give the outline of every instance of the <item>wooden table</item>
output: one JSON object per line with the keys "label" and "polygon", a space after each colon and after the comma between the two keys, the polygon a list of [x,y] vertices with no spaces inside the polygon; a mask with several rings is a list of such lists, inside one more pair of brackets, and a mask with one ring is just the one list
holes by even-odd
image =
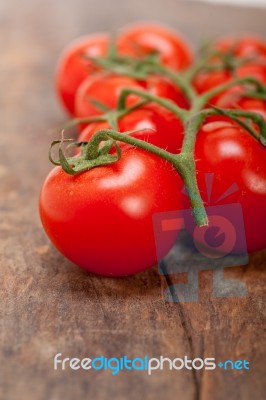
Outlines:
{"label": "wooden table", "polygon": [[[116,29],[127,22],[142,18],[159,20],[180,29],[195,45],[203,38],[240,30],[265,34],[266,11],[216,7],[191,2],[139,0],[131,2],[120,0],[105,1],[81,0],[20,0],[0,0],[0,88],[0,136],[0,213],[1,335],[0,398],[4,400],[42,400],[103,399],[130,400],[191,399],[218,400],[265,399],[265,298],[264,294],[266,251],[251,256],[249,266],[230,268],[225,273],[227,277],[236,278],[247,284],[248,296],[241,298],[214,298],[212,294],[212,271],[202,271],[199,275],[199,300],[195,302],[165,302],[164,291],[171,280],[159,274],[156,267],[136,276],[124,279],[114,280],[87,274],[66,260],[51,246],[42,229],[38,215],[38,195],[42,181],[51,167],[47,159],[47,151],[51,136],[47,133],[50,128],[60,125],[65,119],[55,97],[52,81],[56,60],[61,48],[73,38],[87,32]],[[124,371],[114,376],[108,371],[53,371],[53,357],[57,352],[66,357],[122,356],[137,357],[162,355],[166,357],[214,357],[218,359],[248,359],[251,365],[251,371],[225,371],[218,368],[213,371],[156,371],[151,376],[141,371]]]}

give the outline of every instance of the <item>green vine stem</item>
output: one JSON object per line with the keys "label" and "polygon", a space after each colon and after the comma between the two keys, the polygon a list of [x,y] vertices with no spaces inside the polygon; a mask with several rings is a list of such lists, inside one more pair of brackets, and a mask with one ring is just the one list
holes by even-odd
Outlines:
{"label": "green vine stem", "polygon": [[[210,116],[219,115],[223,115],[238,123],[242,127],[252,136],[259,142],[266,147],[266,124],[264,118],[260,115],[256,113],[243,110],[232,110],[222,109],[215,107],[209,109],[205,109],[199,112],[193,116],[192,121],[195,117],[196,121],[198,119],[196,118],[201,116],[203,122],[206,117]],[[252,127],[246,120],[253,122],[259,128],[259,132]],[[188,146],[191,146],[189,139],[188,141]],[[184,139],[184,144],[186,141]]]}
{"label": "green vine stem", "polygon": [[179,118],[183,121],[185,120],[187,115],[189,115],[189,111],[186,110],[181,108],[175,104],[172,100],[170,100],[153,95],[145,90],[141,90],[132,88],[126,88],[121,91],[121,93],[118,102],[118,112],[123,112],[124,109],[125,111],[127,97],[132,94],[136,95],[150,102],[154,102],[158,104],[172,112]]}
{"label": "green vine stem", "polygon": [[[180,154],[174,154],[166,151],[145,141],[134,138],[130,134],[137,131],[132,131],[122,134],[112,130],[100,130],[94,134],[89,142],[85,142],[75,145],[82,145],[83,150],[80,156],[72,157],[66,157],[63,151],[62,145],[66,140],[56,141],[53,142],[50,149],[50,160],[56,165],[61,165],[65,172],[74,175],[82,172],[96,166],[109,164],[117,161],[120,157],[120,152],[118,149],[117,142],[123,142],[147,151],[170,162],[183,179],[189,196],[193,212],[197,225],[203,226],[208,224],[208,218],[200,195],[195,176],[195,163],[193,155],[190,153],[181,152]],[[109,154],[103,154],[99,156],[100,148],[100,142],[112,140],[112,144],[116,147],[116,155]],[[59,143],[59,160],[54,160],[51,155],[52,148]],[[195,126],[193,131],[196,136]]]}
{"label": "green vine stem", "polygon": [[180,74],[162,65],[155,64],[153,72],[158,73],[162,75],[167,77],[181,89],[186,96],[190,102],[190,115],[198,111],[207,105],[210,100],[215,96],[235,86],[240,85],[242,86],[249,85],[255,86],[255,91],[253,92],[255,95],[264,96],[266,95],[266,90],[265,86],[253,77],[237,78],[232,79],[228,82],[224,84],[219,85],[216,87],[207,91],[201,95],[197,94],[191,83],[192,76],[194,75],[195,71],[191,73],[188,69],[187,73]]}
{"label": "green vine stem", "polygon": [[193,111],[195,111],[199,110],[208,104],[209,101],[215,96],[229,89],[238,85],[244,86],[245,85],[253,85],[258,90],[254,93],[265,95],[266,93],[266,89],[264,85],[254,78],[250,77],[246,77],[244,78],[234,79],[224,84],[222,84],[208,91],[194,99],[194,102],[192,106]]}
{"label": "green vine stem", "polygon": [[[61,165],[65,172],[74,175],[94,167],[102,165],[110,164],[117,161],[121,155],[121,151],[116,142],[123,142],[145,150],[154,154],[170,162],[183,179],[190,201],[195,221],[198,226],[203,226],[208,224],[208,219],[196,180],[196,165],[194,157],[194,151],[197,134],[206,117],[212,115],[224,115],[228,116],[246,128],[249,133],[266,146],[266,125],[262,116],[252,112],[241,110],[225,110],[217,108],[205,109],[191,115],[189,111],[181,109],[169,100],[158,97],[141,90],[128,88],[122,91],[120,97],[117,111],[114,112],[115,117],[127,114],[131,108],[125,108],[127,95],[134,94],[147,101],[154,102],[174,113],[184,124],[185,136],[180,154],[174,154],[160,148],[149,143],[130,136],[131,132],[120,133],[115,130],[101,130],[95,133],[89,142],[85,142],[77,145],[82,147],[81,155],[74,157],[66,157],[61,144],[65,142],[64,138],[60,141],[54,141],[51,146],[49,159],[56,165]],[[54,145],[60,143],[59,152],[59,160],[54,160],[51,155],[51,150]],[[240,119],[243,118],[253,121],[260,129],[260,134],[249,125]],[[109,151],[114,146],[116,150],[116,154],[110,154]],[[100,143],[105,140],[107,143],[104,147],[100,149]],[[110,118],[110,111],[100,120]]]}
{"label": "green vine stem", "polygon": [[160,64],[155,64],[153,71],[150,72],[152,73],[156,73],[164,76],[168,78],[182,90],[184,94],[190,102],[190,103],[194,101],[197,96],[197,94],[190,82],[190,77],[185,75],[184,73],[176,73],[175,71]]}
{"label": "green vine stem", "polygon": [[[173,101],[153,95],[146,91],[132,88],[126,88],[121,91],[118,103],[118,109],[122,114],[125,109],[127,97],[133,94],[143,97],[146,101],[154,102],[175,114],[184,124],[194,116],[203,115],[225,115],[239,123],[246,128],[254,136],[258,139],[258,136],[254,130],[248,129],[248,125],[244,125],[237,117],[243,117],[252,120],[259,128],[261,132],[261,136],[263,139],[262,143],[264,144],[266,124],[263,118],[260,114],[245,110],[223,109],[213,106],[209,109],[202,109],[213,96],[227,89],[236,85],[253,84],[257,86],[258,90],[266,92],[266,87],[256,80],[257,79],[246,77],[248,78],[236,79],[207,92],[200,96],[196,96],[191,109],[187,110],[183,109],[176,105]],[[185,130],[185,139],[187,135],[186,128]]]}
{"label": "green vine stem", "polygon": [[109,122],[111,127],[113,124],[112,120],[115,123],[121,118],[127,115],[148,103],[150,101],[146,100],[141,100],[134,105],[130,107],[124,107],[123,109],[119,110],[111,110],[103,114],[97,116],[89,117],[74,118],[69,121],[60,127],[61,128],[56,130],[60,132],[73,128],[80,124],[87,124],[101,122]]}
{"label": "green vine stem", "polygon": [[[62,139],[52,142],[49,154],[50,161],[57,165],[61,165],[65,172],[74,175],[94,167],[115,163],[121,156],[121,149],[117,143],[122,142],[142,149],[168,161],[182,177],[189,197],[196,224],[200,226],[208,225],[208,219],[196,180],[196,165],[194,154],[197,135],[205,118],[211,115],[224,115],[234,120],[263,145],[266,146],[266,123],[261,115],[249,111],[221,109],[216,107],[204,108],[214,96],[237,85],[248,87],[249,93],[253,93],[254,97],[265,99],[266,93],[266,87],[252,77],[233,79],[228,82],[208,91],[201,95],[197,94],[191,83],[196,73],[203,69],[209,68],[201,61],[182,74],[176,72],[162,65],[154,55],[142,60],[136,60],[125,57],[117,57],[113,52],[110,58],[93,59],[105,69],[143,79],[149,75],[156,73],[167,77],[179,86],[190,101],[190,110],[182,109],[171,100],[158,97],[146,91],[132,88],[126,88],[121,92],[116,110],[111,110],[102,115],[89,118],[78,118],[65,125],[65,129],[77,124],[107,121],[112,128],[100,130],[93,135],[89,142],[73,143],[73,145],[81,147],[81,153],[74,157],[67,157],[63,148],[63,144],[70,141]],[[182,121],[184,128],[184,138],[180,154],[174,154],[149,143],[130,136],[131,132],[117,133],[118,120],[134,110],[149,102],[153,102],[172,112],[178,118]],[[126,103],[127,97],[132,94],[136,95],[141,99],[135,106],[127,108]],[[54,146],[59,144],[59,160],[54,160],[51,154]],[[234,66],[234,60],[224,58],[222,67],[227,64]],[[251,125],[250,121],[259,128],[259,132]],[[115,153],[110,153],[111,148],[115,148]],[[102,147],[102,141],[106,143]],[[250,86],[254,87],[252,91]]]}
{"label": "green vine stem", "polygon": [[198,112],[207,105],[212,98],[220,93],[237,85],[244,85],[251,84],[256,87],[258,93],[264,96],[266,95],[266,89],[264,85],[263,85],[255,79],[250,77],[246,77],[248,78],[235,79],[225,84],[217,86],[216,88],[212,89],[201,95],[192,95],[194,96],[192,100],[190,110],[186,110],[179,107],[172,101],[164,98],[160,98],[149,93],[149,92],[142,90],[130,88],[126,88],[122,90],[119,100],[118,105],[118,110],[122,111],[125,107],[127,98],[130,94],[134,94],[144,98],[149,101],[153,101],[171,111],[179,118],[184,122],[187,119],[192,115]]}
{"label": "green vine stem", "polygon": [[[192,82],[197,73],[202,71],[225,70],[234,72],[236,68],[253,60],[253,58],[236,58],[230,50],[226,53],[214,50],[207,53],[203,58],[196,62],[184,72],[177,72],[163,65],[160,61],[158,55],[152,54],[145,57],[140,60],[130,57],[121,56],[112,52],[112,56],[91,58],[90,59],[107,71],[128,76],[137,79],[145,79],[152,74],[158,74],[167,77],[181,89],[191,104],[191,108],[195,111],[199,110],[202,106],[205,106],[212,97],[226,89],[238,84],[253,83],[257,88],[259,93],[265,94],[265,88],[255,79],[251,77],[233,80],[228,84],[218,86],[214,89],[207,92],[203,95],[199,96],[193,86]],[[214,57],[218,57],[219,62],[212,63],[208,62]]]}
{"label": "green vine stem", "polygon": [[[266,124],[264,119],[262,115],[250,111],[240,110],[230,110],[213,107],[213,109],[209,110],[203,111],[202,114],[209,115],[224,115],[228,117],[236,122],[241,126],[257,140],[264,146],[266,146]],[[245,122],[246,120],[251,121],[260,129],[258,133],[249,123]],[[244,117],[244,122],[243,120]]]}
{"label": "green vine stem", "polygon": [[[201,72],[206,72],[221,71],[223,70],[233,72],[239,67],[244,65],[250,62],[254,61],[254,57],[242,57],[236,58],[233,53],[229,51],[229,52],[225,53],[217,50],[212,50],[214,51],[209,51],[205,54],[183,73],[186,79],[190,82],[194,79],[197,74]],[[214,58],[218,61],[213,62]]]}
{"label": "green vine stem", "polygon": [[[213,97],[232,87],[237,85],[246,86],[245,89],[250,85],[255,86],[255,90],[250,92],[245,92],[250,96],[264,100],[266,96],[266,89],[264,85],[252,77],[240,78],[231,79],[229,82],[220,85],[200,95],[198,95],[192,84],[194,77],[201,71],[222,70],[234,72],[236,68],[254,60],[250,57],[245,57],[239,58],[234,56],[234,47],[225,53],[212,48],[209,45],[210,51],[208,48],[202,58],[197,61],[189,68],[183,72],[177,72],[165,66],[161,63],[157,54],[152,54],[145,57],[140,60],[130,57],[125,57],[118,54],[113,49],[111,57],[92,58],[93,61],[97,63],[106,70],[125,75],[137,79],[145,79],[152,74],[158,74],[168,78],[179,87],[190,102],[190,115],[198,112],[207,105]],[[185,116],[182,111],[177,114],[177,108],[171,110],[183,121]],[[124,93],[119,104],[119,109],[123,109],[125,100],[123,96],[128,96]],[[212,62],[209,61],[214,59],[218,61]]]}

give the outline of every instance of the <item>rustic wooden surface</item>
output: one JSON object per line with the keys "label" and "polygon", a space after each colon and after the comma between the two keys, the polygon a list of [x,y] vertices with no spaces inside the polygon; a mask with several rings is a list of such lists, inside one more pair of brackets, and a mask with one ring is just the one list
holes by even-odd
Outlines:
{"label": "rustic wooden surface", "polygon": [[[265,298],[264,294],[266,251],[252,256],[248,267],[236,267],[228,269],[226,276],[239,279],[247,285],[249,295],[244,298],[220,299],[212,297],[212,271],[200,272],[199,301],[194,303],[164,302],[164,290],[174,278],[160,275],[156,267],[135,277],[117,280],[107,279],[85,273],[66,260],[51,246],[40,225],[37,206],[41,183],[51,167],[47,160],[47,150],[50,138],[47,132],[49,128],[59,125],[65,118],[57,103],[52,84],[54,66],[61,48],[72,38],[91,31],[102,30],[114,30],[125,23],[139,19],[156,19],[179,28],[196,45],[201,38],[242,30],[265,34],[266,11],[216,7],[173,0],[156,1],[152,0],[117,1],[97,0],[19,0],[0,0],[0,113],[0,246],[1,328],[0,399],[5,400],[118,399],[142,399],[153,400],[181,398],[185,400],[265,399]],[[212,371],[159,371],[150,376],[140,371],[112,375],[108,372],[53,371],[53,356],[59,352],[68,357],[120,356],[125,354],[131,357],[151,356],[182,357],[186,354],[191,357],[246,358],[252,364],[249,372],[216,370]]]}

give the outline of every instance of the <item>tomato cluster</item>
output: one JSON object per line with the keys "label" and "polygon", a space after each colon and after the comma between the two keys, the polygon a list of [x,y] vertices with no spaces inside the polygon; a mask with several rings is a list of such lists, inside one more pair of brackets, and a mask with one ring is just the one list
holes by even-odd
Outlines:
{"label": "tomato cluster", "polygon": [[[122,91],[127,88],[133,92],[126,97],[125,108],[128,112],[116,114],[116,130],[120,133],[122,154],[117,161],[109,165],[103,164],[75,175],[69,174],[60,166],[55,167],[44,182],[40,198],[40,214],[45,231],[54,244],[67,258],[88,271],[109,276],[126,276],[146,269],[157,263],[157,255],[153,227],[153,215],[159,213],[190,208],[188,197],[184,195],[184,175],[178,173],[165,154],[180,155],[186,132],[186,123],[190,115],[213,106],[229,110],[251,111],[266,117],[266,98],[238,83],[216,94],[201,105],[201,110],[194,110],[198,98],[204,99],[204,94],[237,78],[254,78],[258,84],[266,85],[266,41],[255,36],[227,37],[215,42],[205,68],[197,69],[192,49],[186,40],[179,34],[165,27],[155,24],[135,24],[122,29],[113,44],[108,34],[103,33],[85,37],[71,44],[63,53],[59,60],[56,72],[56,90],[65,109],[74,117],[88,119],[79,124],[79,142],[89,142],[100,131],[113,130],[111,115],[118,110]],[[266,149],[259,139],[259,127],[253,122],[246,125],[228,115],[217,112],[216,116],[208,116],[197,133],[194,155],[197,186],[205,206],[215,205],[218,198],[223,198],[222,204],[239,203],[242,208],[248,252],[266,248]],[[127,135],[162,150],[162,156],[122,141]],[[146,63],[150,56],[160,66],[145,76],[137,75],[139,65]],[[110,56],[112,50],[119,61],[115,71],[100,62]],[[164,244],[164,255],[168,252],[177,238],[177,233],[171,232]],[[205,176],[210,173],[214,174],[214,184],[211,199],[206,188]],[[134,74],[125,74],[124,63],[130,61],[135,65]],[[143,101],[142,92],[148,93],[154,101]],[[238,189],[223,196],[232,185]],[[183,84],[182,77],[188,82],[189,90]],[[98,155],[104,145],[100,144]],[[110,145],[110,153],[115,152]]]}
{"label": "tomato cluster", "polygon": [[[105,83],[101,85],[101,75],[95,83],[90,83],[90,77],[99,71],[99,66],[93,62],[92,58],[103,56],[107,55],[110,42],[110,38],[108,34],[97,34],[82,38],[72,43],[63,53],[58,63],[56,74],[56,88],[63,105],[70,114],[74,114],[79,113],[82,108],[83,97],[87,90],[89,90],[88,95],[93,97],[99,94],[100,98],[104,95],[104,100],[111,99],[113,94],[118,95],[118,93],[114,93],[116,87],[119,89],[123,84],[132,85],[138,84],[132,81],[123,80],[121,77],[117,78],[105,78]],[[116,43],[117,50],[121,55],[137,57],[142,57],[150,53],[158,52],[161,62],[165,65],[178,71],[186,69],[191,63],[193,58],[192,51],[187,43],[181,36],[167,28],[152,24],[136,24],[121,30]],[[170,83],[165,84],[151,80],[146,84],[159,95],[169,97],[174,99],[178,98],[177,88],[173,87]],[[76,93],[80,85],[87,77],[87,83],[76,97]],[[113,91],[109,94],[104,92],[109,90]],[[106,84],[108,89],[103,89]],[[185,100],[180,99],[181,102]]]}

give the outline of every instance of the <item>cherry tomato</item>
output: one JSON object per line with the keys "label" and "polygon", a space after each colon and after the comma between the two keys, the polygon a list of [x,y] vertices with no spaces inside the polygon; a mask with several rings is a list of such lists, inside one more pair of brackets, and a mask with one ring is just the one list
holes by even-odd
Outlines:
{"label": "cherry tomato", "polygon": [[[118,128],[121,133],[134,130],[138,130],[140,131],[130,135],[138,139],[144,140],[152,144],[174,153],[178,153],[181,149],[183,138],[183,126],[180,120],[173,114],[167,110],[163,110],[150,104],[134,111],[120,119]],[[112,129],[107,123],[95,123],[87,126],[82,132],[79,138],[79,141],[89,141],[95,132],[101,129]]]}
{"label": "cherry tomato", "polygon": [[[88,271],[107,276],[126,276],[142,271],[156,264],[157,260],[152,218],[155,213],[181,209],[181,197],[180,192],[182,185],[180,177],[173,169],[171,165],[164,160],[144,151],[129,146],[124,148],[121,159],[112,165],[97,167],[75,176],[68,175],[59,167],[55,167],[45,180],[40,197],[40,215],[45,230],[48,236],[58,250],[74,263]],[[163,244],[166,254],[176,240],[176,233],[171,233]]]}
{"label": "cherry tomato", "polygon": [[98,57],[106,55],[109,43],[109,36],[103,33],[103,34],[90,35],[79,39],[71,43],[63,52],[58,62],[56,73],[56,89],[59,97],[66,110],[72,115],[74,111],[74,99],[76,91],[82,81],[96,72],[99,71],[99,67],[87,58],[90,57]]}
{"label": "cherry tomato", "polygon": [[178,70],[183,70],[192,64],[193,57],[191,48],[182,36],[174,31],[161,25],[150,23],[140,23],[125,27],[120,32],[117,41],[118,52],[128,56],[141,58],[141,57],[146,56],[151,53],[157,52],[160,57],[160,61],[166,66]]}
{"label": "cherry tomato", "polygon": [[[243,214],[243,218],[247,248],[249,252],[260,250],[266,247],[266,212],[265,208],[266,198],[266,148],[255,139],[248,133],[233,123],[221,120],[204,124],[197,137],[195,154],[197,173],[197,179],[201,195],[206,206],[213,206],[219,217],[223,205],[233,204],[237,203],[241,205]],[[206,174],[213,174],[213,185],[206,185]],[[237,231],[241,221],[235,221],[235,230]],[[235,217],[231,214],[228,218]],[[186,200],[188,207],[188,200]]]}
{"label": "cherry tomato", "polygon": [[[63,105],[71,115],[74,111],[74,99],[76,91],[82,82],[89,76],[100,70],[99,66],[90,60],[89,57],[98,57],[107,55],[108,49],[110,42],[109,35],[104,33],[100,33],[80,38],[72,42],[63,52],[58,62],[55,79],[57,93]],[[178,70],[183,69],[190,65],[192,61],[192,53],[189,47],[184,40],[177,34],[163,27],[153,24],[139,24],[123,29],[118,39],[117,50],[119,54],[138,56],[140,50],[141,55],[146,54],[152,51],[158,51],[161,56],[162,61],[166,65]],[[136,43],[138,49],[136,53]]]}
{"label": "cherry tomato", "polygon": [[[168,80],[162,77],[156,76],[149,77],[146,81],[139,81],[123,76],[102,73],[88,79],[83,82],[76,93],[75,106],[75,115],[80,118],[93,116],[103,114],[102,110],[93,104],[93,100],[96,100],[111,109],[115,109],[117,106],[118,100],[122,90],[126,88],[145,90],[158,97],[164,97],[176,102],[176,104],[183,108],[189,108],[189,103],[179,88],[174,85]],[[127,99],[127,106],[132,106],[141,100],[138,96],[130,95]]]}

